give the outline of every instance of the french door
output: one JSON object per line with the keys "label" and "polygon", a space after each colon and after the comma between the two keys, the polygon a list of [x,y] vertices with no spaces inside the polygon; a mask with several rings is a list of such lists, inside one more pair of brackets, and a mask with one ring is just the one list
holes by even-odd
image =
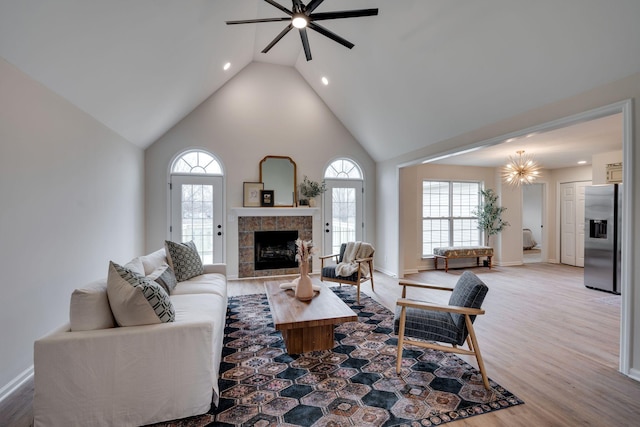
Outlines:
{"label": "french door", "polygon": [[364,220],[363,213],[363,180],[325,179],[326,191],[323,196],[323,204],[324,208],[323,217],[323,243],[325,253],[339,253],[341,244],[351,241],[363,241]]}
{"label": "french door", "polygon": [[172,173],[170,187],[170,202],[171,206],[170,233],[171,241],[182,242],[193,240],[204,264],[224,262],[223,250],[224,246],[223,225],[223,176],[217,176],[177,175]]}

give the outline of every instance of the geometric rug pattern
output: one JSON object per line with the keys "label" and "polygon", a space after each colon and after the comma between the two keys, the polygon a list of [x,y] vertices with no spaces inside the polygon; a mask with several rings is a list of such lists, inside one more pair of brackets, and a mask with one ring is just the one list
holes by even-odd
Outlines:
{"label": "geometric rug pattern", "polygon": [[479,371],[455,355],[411,346],[405,346],[401,375],[395,373],[397,339],[393,333],[393,313],[371,298],[361,292],[360,304],[356,303],[355,287],[345,286],[330,288],[358,314],[358,322],[343,323],[335,328],[336,346],[330,351],[320,351],[294,355],[287,354],[281,334],[274,329],[266,295],[258,294],[229,298],[222,363],[220,369],[220,404],[206,415],[164,424],[172,426],[314,426],[433,426],[506,408],[524,403],[518,398],[490,379],[491,390],[485,390]]}

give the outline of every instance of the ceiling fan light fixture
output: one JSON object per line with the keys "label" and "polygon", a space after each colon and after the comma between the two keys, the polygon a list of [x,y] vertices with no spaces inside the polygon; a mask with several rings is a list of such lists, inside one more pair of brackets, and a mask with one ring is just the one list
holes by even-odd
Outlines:
{"label": "ceiling fan light fixture", "polygon": [[306,15],[299,13],[293,15],[292,24],[295,28],[301,29],[306,27],[308,23],[308,19]]}
{"label": "ceiling fan light fixture", "polygon": [[531,184],[538,176],[540,167],[538,166],[530,155],[524,155],[524,150],[517,151],[518,157],[516,158],[510,156],[508,164],[503,169],[503,179],[505,183],[517,187],[524,184]]}

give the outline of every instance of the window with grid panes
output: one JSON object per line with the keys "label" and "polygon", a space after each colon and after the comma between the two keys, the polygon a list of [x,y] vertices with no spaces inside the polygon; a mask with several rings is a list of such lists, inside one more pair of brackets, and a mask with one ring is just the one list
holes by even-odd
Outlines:
{"label": "window with grid panes", "polygon": [[479,207],[481,183],[477,182],[431,181],[423,181],[422,196],[422,256],[428,256],[432,255],[434,247],[449,246],[470,246],[479,245],[481,241],[481,232],[477,227],[477,218],[471,213]]}

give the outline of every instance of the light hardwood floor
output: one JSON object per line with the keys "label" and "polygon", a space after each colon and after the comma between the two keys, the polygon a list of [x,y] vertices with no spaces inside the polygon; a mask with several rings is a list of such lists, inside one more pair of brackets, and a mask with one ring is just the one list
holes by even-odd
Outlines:
{"label": "light hardwood floor", "polygon": [[[617,298],[609,294],[585,288],[582,284],[582,269],[568,266],[538,263],[516,267],[471,268],[490,288],[483,306],[487,313],[475,322],[476,330],[489,377],[524,400],[526,404],[492,413],[454,422],[452,426],[635,426],[640,422],[640,384],[618,373],[620,306],[614,302]],[[0,426],[29,426],[32,421],[32,403],[33,383],[29,382],[18,393],[0,404]],[[361,290],[392,310],[400,293],[397,280],[376,272],[375,278],[376,292],[372,292],[368,281]],[[406,277],[431,283],[453,285],[464,270],[452,270],[448,272],[430,271]],[[228,283],[230,296],[263,292],[263,280],[233,280]],[[447,297],[412,288],[408,297],[445,301]],[[466,359],[474,366],[474,359]]]}

